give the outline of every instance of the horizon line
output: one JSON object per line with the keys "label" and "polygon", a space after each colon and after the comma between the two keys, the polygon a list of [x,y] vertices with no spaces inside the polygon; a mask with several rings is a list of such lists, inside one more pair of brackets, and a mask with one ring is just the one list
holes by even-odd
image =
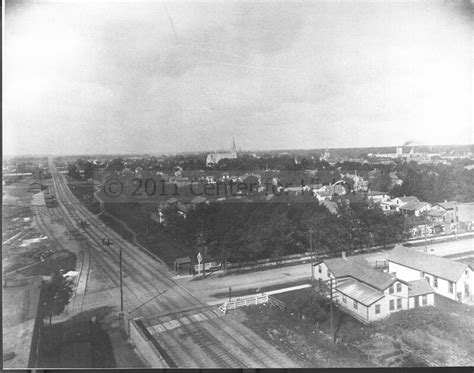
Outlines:
{"label": "horizon line", "polygon": [[[101,155],[112,156],[135,156],[139,155],[141,156],[173,155],[196,154],[209,154],[215,152],[222,152],[226,151],[229,152],[229,150],[197,150],[195,151],[160,152],[154,153],[155,152],[132,153],[88,153],[48,154],[44,153],[14,154],[3,154],[3,158],[10,157],[8,158],[21,157],[60,157],[83,156]],[[245,153],[281,152],[298,151],[340,150],[338,149],[358,149],[381,148],[396,148],[400,147],[404,148],[423,147],[446,147],[453,146],[457,147],[466,146],[474,146],[474,143],[467,143],[465,144],[410,144],[405,146],[401,145],[372,146],[350,147],[331,147],[309,148],[287,148],[259,150],[253,149],[245,150],[241,150],[238,152]]]}

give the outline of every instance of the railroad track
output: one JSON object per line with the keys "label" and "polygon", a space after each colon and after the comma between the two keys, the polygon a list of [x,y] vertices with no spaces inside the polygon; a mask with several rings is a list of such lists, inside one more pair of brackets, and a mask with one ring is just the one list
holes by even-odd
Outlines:
{"label": "railroad track", "polygon": [[[187,289],[173,280],[167,267],[145,249],[124,239],[117,233],[109,228],[79,202],[69,189],[62,176],[55,172],[54,165],[50,164],[53,177],[53,189],[59,205],[54,213],[62,218],[69,229],[77,229],[81,221],[86,220],[89,226],[81,230],[89,251],[90,264],[86,276],[86,290],[90,277],[90,269],[93,265],[92,277],[99,275],[107,279],[117,293],[117,298],[112,299],[112,303],[119,304],[119,250],[122,250],[123,260],[123,280],[124,308],[130,310],[138,308],[131,317],[141,317],[145,326],[150,327],[150,323],[157,316],[185,309],[205,309],[210,307]],[[240,334],[243,326],[236,322],[230,328],[221,317],[179,327],[175,332],[189,334],[191,345],[188,347],[194,351],[192,359],[181,348],[179,336],[154,336],[172,355],[174,350],[183,352],[178,354],[174,353],[174,359],[179,367],[188,367],[192,368],[211,365],[217,367],[247,367],[257,362],[260,367],[268,366],[269,361],[280,361],[281,353],[273,348],[254,334],[251,340]],[[101,240],[105,236],[111,240],[112,246],[103,245]],[[147,303],[151,298],[166,289],[169,290],[151,302]],[[81,305],[82,310],[87,293],[85,293]],[[223,341],[231,342],[231,350]],[[222,331],[226,328],[227,332]]]}

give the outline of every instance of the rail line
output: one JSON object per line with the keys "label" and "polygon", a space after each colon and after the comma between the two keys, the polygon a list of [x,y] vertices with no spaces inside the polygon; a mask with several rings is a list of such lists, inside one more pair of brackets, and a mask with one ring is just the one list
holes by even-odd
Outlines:
{"label": "rail line", "polygon": [[[89,224],[79,233],[92,245],[86,244],[90,259],[88,272],[93,264],[100,269],[100,273],[118,289],[120,283],[118,250],[122,250],[123,258],[122,266],[124,277],[123,285],[124,291],[124,299],[129,309],[139,306],[152,298],[152,292],[157,293],[165,288],[170,289],[160,298],[140,308],[136,316],[141,316],[145,324],[154,319],[157,315],[170,314],[183,309],[201,309],[210,307],[195,295],[171,278],[168,269],[147,250],[139,245],[130,243],[114,231],[106,227],[99,217],[91,213],[80,203],[66,184],[62,176],[57,173],[51,161],[51,168],[53,179],[53,189],[58,201],[58,208],[55,214],[59,214],[69,229],[74,231],[83,219]],[[262,361],[270,355],[277,361],[282,353],[262,349],[258,340],[252,341],[241,335],[238,327],[231,328],[226,324],[227,331],[223,332],[223,321],[214,319],[205,320],[207,331],[200,322],[183,326],[179,330],[188,331],[191,336],[194,346],[199,348],[200,353],[194,356],[195,361],[212,361],[218,367],[244,367],[248,365],[247,361]],[[179,341],[168,340],[167,348],[179,347]],[[102,240],[106,234],[113,243],[111,246],[103,245]],[[223,338],[231,343],[235,347],[231,352],[222,342]],[[178,358],[177,363],[186,366],[183,362],[184,356]],[[194,361],[189,367],[197,367]],[[86,293],[81,301],[83,306]],[[86,290],[89,276],[87,272]],[[213,334],[219,334],[220,339]]]}

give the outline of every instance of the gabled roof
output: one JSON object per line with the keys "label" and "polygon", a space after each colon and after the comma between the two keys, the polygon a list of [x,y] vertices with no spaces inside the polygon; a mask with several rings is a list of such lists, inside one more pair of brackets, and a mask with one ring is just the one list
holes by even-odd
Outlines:
{"label": "gabled roof", "polygon": [[176,258],[174,262],[179,265],[180,264],[184,264],[191,263],[191,258],[190,260],[189,256],[184,257]]}
{"label": "gabled roof", "polygon": [[204,197],[200,196],[196,196],[195,198],[191,200],[191,203],[194,204],[198,204],[206,202],[208,200]]}
{"label": "gabled roof", "polygon": [[319,202],[319,205],[323,205],[329,212],[333,214],[337,214],[338,212],[338,208],[337,203],[330,201],[326,200],[322,200],[324,201]]}
{"label": "gabled roof", "polygon": [[447,202],[438,203],[437,205],[442,207],[443,209],[448,210],[453,210],[455,207],[456,202],[454,201],[445,201]]}
{"label": "gabled roof", "polygon": [[165,201],[165,204],[174,204],[178,202],[178,199],[174,197],[173,197],[169,198],[169,199]]}
{"label": "gabled roof", "polygon": [[347,279],[338,284],[337,289],[338,291],[364,305],[369,306],[380,299],[384,297],[383,293],[372,288],[354,279]]}
{"label": "gabled roof", "polygon": [[440,217],[444,216],[447,212],[446,210],[441,211],[439,210],[431,210],[426,214],[429,216],[436,217]]}
{"label": "gabled roof", "polygon": [[429,294],[434,292],[433,288],[431,287],[425,279],[419,279],[421,280],[417,280],[408,282],[409,289],[408,294],[409,297],[413,297],[415,296]]}
{"label": "gabled roof", "polygon": [[410,201],[400,207],[400,209],[405,210],[415,211],[420,209],[426,206],[428,204],[425,202],[420,202]]}
{"label": "gabled roof", "polygon": [[431,254],[426,253],[402,246],[403,245],[396,245],[387,258],[387,260],[410,268],[425,272],[432,275],[454,282],[458,281],[468,266],[467,264],[447,259]]}
{"label": "gabled roof", "polygon": [[395,282],[397,280],[387,273],[383,273],[371,268],[366,260],[356,256],[355,257],[328,259],[323,261],[333,275],[337,278],[351,277],[373,287],[374,288],[383,291]]}

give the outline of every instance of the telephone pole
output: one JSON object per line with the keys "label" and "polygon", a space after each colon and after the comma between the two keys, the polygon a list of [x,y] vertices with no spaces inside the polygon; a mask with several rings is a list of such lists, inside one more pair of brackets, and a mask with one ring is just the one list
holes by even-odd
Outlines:
{"label": "telephone pole", "polygon": [[120,246],[119,257],[120,275],[120,297],[121,307],[121,311],[122,313],[124,309],[123,306],[123,287],[122,268],[122,249]]}
{"label": "telephone pole", "polygon": [[312,236],[312,228],[310,228],[310,242],[311,260],[311,286],[314,287],[314,257],[313,253]]}
{"label": "telephone pole", "polygon": [[334,342],[334,317],[333,312],[334,314],[333,301],[333,280],[334,279],[330,278],[330,333],[333,344]]}
{"label": "telephone pole", "polygon": [[458,211],[457,202],[454,202],[454,229],[455,237],[456,241],[458,239],[457,234],[458,219],[457,212]]}

